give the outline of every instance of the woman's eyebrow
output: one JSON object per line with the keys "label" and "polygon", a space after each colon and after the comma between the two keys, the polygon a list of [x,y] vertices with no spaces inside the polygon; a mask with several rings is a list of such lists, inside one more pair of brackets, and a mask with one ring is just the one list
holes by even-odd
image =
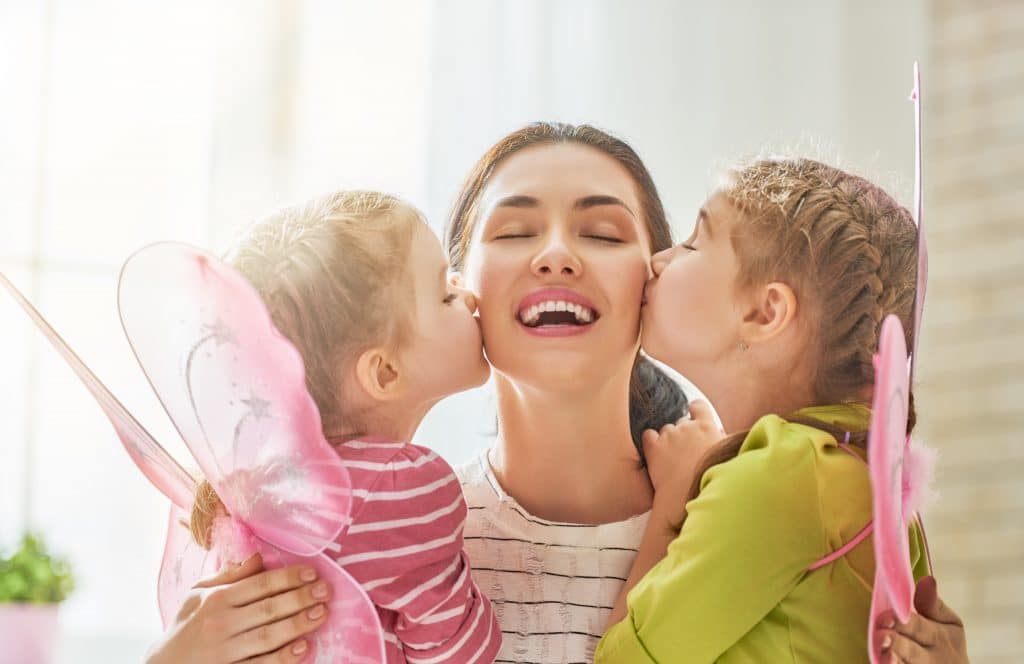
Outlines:
{"label": "woman's eyebrow", "polygon": [[594,207],[610,205],[622,207],[635,219],[636,215],[631,208],[620,199],[616,197],[608,195],[591,195],[576,200],[573,209],[577,211],[583,211]]}
{"label": "woman's eyebrow", "polygon": [[540,206],[540,201],[535,197],[524,195],[511,195],[498,200],[494,206],[495,209],[502,207],[525,208],[536,208]]}

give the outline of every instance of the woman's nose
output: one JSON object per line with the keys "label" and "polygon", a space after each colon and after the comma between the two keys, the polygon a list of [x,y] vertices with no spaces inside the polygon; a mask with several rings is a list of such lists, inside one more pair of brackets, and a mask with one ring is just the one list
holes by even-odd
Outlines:
{"label": "woman's nose", "polygon": [[540,275],[580,276],[582,272],[582,261],[567,242],[559,235],[552,235],[547,240],[534,258],[531,266],[534,273]]}

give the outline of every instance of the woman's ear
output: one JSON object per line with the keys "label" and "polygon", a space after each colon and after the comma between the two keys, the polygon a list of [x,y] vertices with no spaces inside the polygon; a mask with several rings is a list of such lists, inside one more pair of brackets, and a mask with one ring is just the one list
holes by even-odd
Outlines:
{"label": "woman's ear", "polygon": [[400,396],[402,384],[400,373],[396,362],[389,352],[382,348],[376,347],[367,350],[360,354],[355,365],[355,373],[356,383],[363,392],[371,399],[375,401],[390,401]]}
{"label": "woman's ear", "polygon": [[747,346],[774,338],[789,328],[797,314],[797,298],[791,286],[781,282],[773,282],[754,290],[753,296],[749,301],[749,306],[743,317],[741,328],[741,339]]}

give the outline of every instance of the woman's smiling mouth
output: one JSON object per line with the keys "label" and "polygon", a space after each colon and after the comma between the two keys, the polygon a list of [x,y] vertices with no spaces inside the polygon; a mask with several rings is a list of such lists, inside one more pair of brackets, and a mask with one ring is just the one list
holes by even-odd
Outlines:
{"label": "woman's smiling mouth", "polygon": [[532,333],[544,336],[559,336],[582,333],[600,318],[600,314],[589,300],[574,291],[564,288],[545,288],[533,292],[521,301],[517,310],[516,317],[519,323]]}

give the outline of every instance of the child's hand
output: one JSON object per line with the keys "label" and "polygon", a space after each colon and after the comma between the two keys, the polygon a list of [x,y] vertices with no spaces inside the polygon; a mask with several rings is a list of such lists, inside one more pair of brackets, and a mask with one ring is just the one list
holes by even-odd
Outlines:
{"label": "child's hand", "polygon": [[678,532],[685,513],[685,504],[697,465],[707,451],[724,437],[724,433],[717,425],[709,404],[701,399],[689,404],[689,416],[681,419],[676,423],[664,426],[660,431],[648,430],[643,433],[642,440],[649,473],[655,492],[652,518],[662,519],[666,527]]}
{"label": "child's hand", "polygon": [[301,661],[308,649],[308,643],[302,638],[323,624],[327,612],[322,610],[330,595],[330,587],[307,577],[312,568],[293,567],[264,571],[260,557],[254,556],[240,566],[229,566],[217,574],[199,582],[185,600],[174,623],[148,653],[147,664],[188,662],[225,664],[242,661],[266,664]]}

